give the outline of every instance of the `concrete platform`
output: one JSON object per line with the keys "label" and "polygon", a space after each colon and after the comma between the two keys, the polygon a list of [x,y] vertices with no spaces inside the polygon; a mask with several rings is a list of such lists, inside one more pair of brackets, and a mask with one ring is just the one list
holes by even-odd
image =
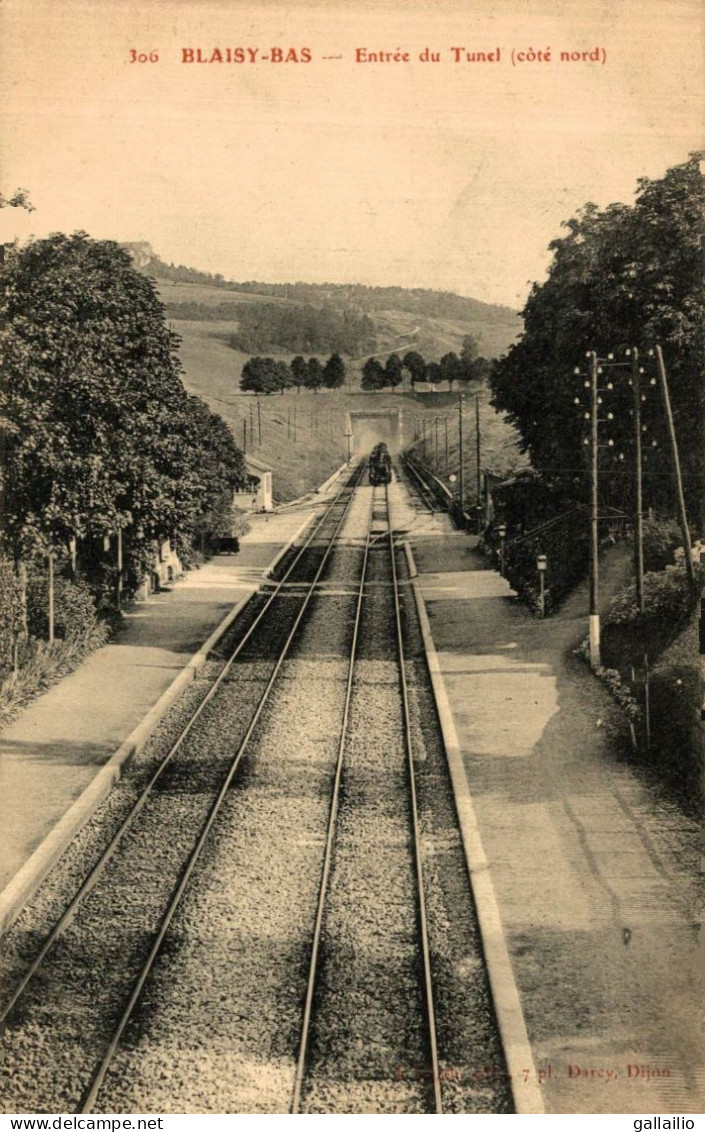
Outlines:
{"label": "concrete platform", "polygon": [[[233,608],[259,588],[263,573],[287,544],[316,516],[317,504],[328,498],[325,492],[276,513],[254,515],[238,554],[215,557],[162,592],[132,606],[125,615],[125,625],[108,644],[88,657],[79,668],[28,706],[0,735],[0,903],[11,881],[102,768],[189,663],[193,655]],[[335,482],[323,486],[333,491]]]}
{"label": "concrete platform", "polygon": [[[541,622],[530,616],[502,578],[486,569],[471,536],[446,530],[441,534],[408,533],[470,794],[530,1042],[533,1066],[527,1067],[527,1086],[538,1081],[546,1113],[698,1113],[705,1107],[704,1044],[702,1022],[704,958],[700,930],[698,822],[686,815],[668,792],[630,761],[628,736],[615,703],[571,650],[587,633],[587,593],[579,590],[558,617]],[[395,525],[404,529],[408,510],[399,492],[395,507]]]}

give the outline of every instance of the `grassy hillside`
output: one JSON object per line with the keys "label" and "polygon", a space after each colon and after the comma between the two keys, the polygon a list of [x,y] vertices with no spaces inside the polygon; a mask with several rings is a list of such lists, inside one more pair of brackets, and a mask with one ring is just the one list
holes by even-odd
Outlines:
{"label": "grassy hillside", "polygon": [[[489,401],[490,393],[486,386],[470,386],[465,393],[463,413],[463,464],[466,502],[469,507],[477,502],[477,450],[475,397],[479,398],[480,434],[480,467],[498,476],[507,477],[518,468],[528,466],[528,458],[519,451],[519,433],[492,408]],[[419,422],[420,436],[415,447],[420,458],[446,483],[450,473],[459,474],[459,436],[458,413],[456,405],[448,405],[449,396],[441,394],[436,398],[429,396],[428,407]],[[448,458],[446,461],[446,419],[448,432]],[[426,438],[424,444],[422,420],[426,420]],[[438,408],[434,411],[433,400],[438,401]]]}
{"label": "grassy hillside", "polygon": [[[255,398],[240,391],[241,370],[250,355],[232,349],[228,343],[238,327],[235,304],[257,302],[295,305],[298,301],[281,292],[272,294],[246,290],[200,280],[188,282],[156,277],[156,284],[172,328],[181,338],[180,352],[186,388],[202,397],[231,424],[237,443],[274,467],[274,497],[284,502],[318,486],[345,458],[348,446],[345,434],[350,409],[357,413],[404,406],[406,421],[405,443],[413,443],[414,430],[421,432],[421,421],[427,419],[429,435],[440,414],[457,420],[457,409],[443,406],[444,395],[415,396],[406,382],[395,393],[360,393],[360,377],[364,358],[345,358],[348,373],[345,389],[335,391],[305,392]],[[325,289],[312,289],[325,301],[351,301],[362,294],[367,312],[374,323],[378,355],[383,359],[393,350],[402,355],[409,349],[419,350],[428,360],[437,360],[449,350],[460,351],[465,335],[475,334],[486,357],[504,352],[520,330],[520,318],[512,311],[456,296],[389,288],[344,289],[332,287],[330,295]],[[499,472],[511,470],[519,461],[515,435],[490,408],[484,388],[480,392],[483,416],[483,465]],[[467,484],[474,484],[475,440],[466,442]],[[449,465],[457,465],[457,424],[449,424]],[[474,412],[469,400],[466,407],[468,438],[474,437]],[[200,317],[175,317],[187,308],[201,307]],[[452,314],[424,313],[423,306],[447,308]],[[374,421],[364,433],[366,444],[376,428]],[[288,362],[292,354],[273,355]],[[145,254],[144,271],[152,272]],[[225,303],[227,318],[218,317]],[[387,305],[373,307],[377,297]],[[305,301],[316,301],[306,293]]]}

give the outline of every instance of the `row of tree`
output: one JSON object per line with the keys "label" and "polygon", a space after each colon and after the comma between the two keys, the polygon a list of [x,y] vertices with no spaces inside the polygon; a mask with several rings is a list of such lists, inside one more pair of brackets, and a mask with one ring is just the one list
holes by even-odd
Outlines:
{"label": "row of tree", "polygon": [[84,232],[35,241],[6,255],[1,277],[0,340],[3,367],[0,388],[0,510],[3,530],[0,551],[16,566],[53,555],[58,562],[96,564],[105,539],[121,530],[126,584],[137,584],[159,543],[170,537],[180,550],[229,520],[232,488],[247,481],[243,459],[225,422],[196,397],[188,395],[181,380],[177,338],[168,328],[153,283],[134,268],[129,254],[112,241],[93,241]]}
{"label": "row of tree", "polygon": [[438,361],[428,361],[417,351],[408,351],[402,360],[395,352],[388,356],[385,365],[376,357],[368,358],[363,367],[362,388],[368,390],[376,390],[390,387],[394,390],[403,380],[405,369],[408,373],[412,385],[416,383],[434,383],[447,382],[452,390],[456,382],[485,381],[489,375],[492,364],[484,357],[479,355],[477,339],[471,334],[464,338],[461,353],[448,352]]}
{"label": "row of tree", "polygon": [[316,357],[312,357],[307,360],[301,355],[295,356],[289,364],[269,357],[254,357],[248,360],[243,367],[240,386],[245,391],[266,394],[277,392],[283,393],[285,389],[295,387],[299,392],[302,387],[315,391],[321,388],[335,389],[344,384],[346,370],[345,365],[339,353],[333,352],[324,364]]}
{"label": "row of tree", "polygon": [[[637,347],[645,373],[642,381],[645,466],[650,498],[667,506],[675,489],[668,438],[658,391],[651,383],[655,368],[648,352],[659,342],[665,355],[689,510],[705,527],[705,477],[702,470],[705,447],[705,382],[702,371],[705,342],[705,299],[702,270],[702,218],[705,213],[705,179],[700,171],[704,154],[695,154],[657,180],[640,179],[634,205],[613,204],[603,210],[590,203],[563,225],[565,233],[550,244],[554,256],[545,283],[535,284],[523,311],[524,331],[519,340],[492,369],[493,406],[504,412],[521,433],[523,449],[548,481],[571,496],[585,496],[585,354],[592,349],[607,360],[600,378],[604,411],[600,426],[601,466],[611,474],[601,476],[601,497],[617,507],[633,505],[633,425],[628,348]],[[610,370],[609,353],[623,366]]]}
{"label": "row of tree", "polygon": [[230,344],[234,349],[252,354],[262,351],[322,353],[330,350],[339,351],[354,356],[373,350],[376,344],[374,324],[366,314],[352,308],[337,308],[329,304],[318,306],[276,302],[242,304],[238,312],[238,330],[230,339]]}

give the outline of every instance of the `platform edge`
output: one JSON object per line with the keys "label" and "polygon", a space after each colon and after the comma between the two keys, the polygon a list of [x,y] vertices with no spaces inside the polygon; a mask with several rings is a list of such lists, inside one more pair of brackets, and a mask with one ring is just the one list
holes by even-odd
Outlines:
{"label": "platform edge", "polygon": [[[536,1076],[536,1070],[521,1003],[488,863],[482,841],[471,792],[461,754],[456,728],[422,592],[417,568],[410,543],[405,539],[404,548],[430,677],[452,784],[465,859],[478,918],[494,1006],[511,1083],[516,1114],[545,1114],[545,1107]],[[524,1082],[524,1075],[528,1072],[529,1081]]]}

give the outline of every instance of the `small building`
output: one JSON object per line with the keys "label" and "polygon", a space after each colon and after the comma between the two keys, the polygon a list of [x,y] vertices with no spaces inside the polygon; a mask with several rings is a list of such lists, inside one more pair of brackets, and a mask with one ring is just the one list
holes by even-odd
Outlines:
{"label": "small building", "polygon": [[272,484],[272,467],[249,455],[245,455],[244,460],[248,475],[248,483],[245,489],[233,491],[233,506],[243,511],[271,511],[273,507]]}
{"label": "small building", "polygon": [[171,540],[165,539],[161,543],[146,571],[135,595],[137,600],[144,601],[152,594],[157,593],[163,588],[169,585],[184,573],[183,567],[179,557],[172,545]]}

